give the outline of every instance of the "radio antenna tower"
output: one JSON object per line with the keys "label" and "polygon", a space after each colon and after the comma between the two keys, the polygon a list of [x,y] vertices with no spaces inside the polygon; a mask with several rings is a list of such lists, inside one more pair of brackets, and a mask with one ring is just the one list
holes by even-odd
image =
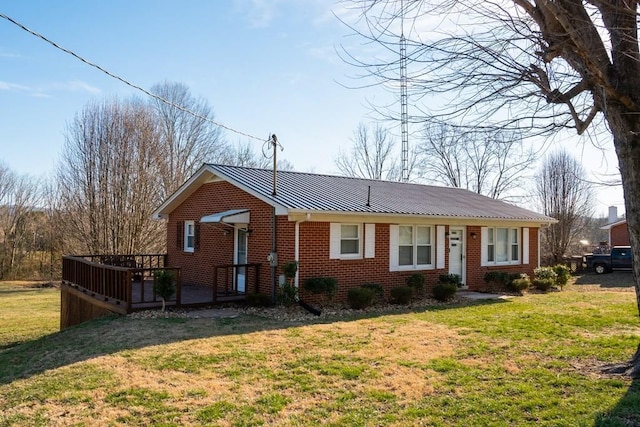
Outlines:
{"label": "radio antenna tower", "polygon": [[408,158],[409,152],[408,129],[408,111],[407,76],[407,55],[406,51],[407,47],[407,42],[404,33],[404,1],[401,1],[401,8],[400,12],[401,22],[400,49],[400,92],[401,114],[401,166],[402,164],[401,178],[402,182],[409,182],[409,177]]}

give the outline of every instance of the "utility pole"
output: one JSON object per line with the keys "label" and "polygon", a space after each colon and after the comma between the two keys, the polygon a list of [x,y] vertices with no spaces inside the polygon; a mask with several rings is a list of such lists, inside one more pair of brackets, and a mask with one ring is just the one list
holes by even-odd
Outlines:
{"label": "utility pole", "polygon": [[273,188],[272,195],[275,196],[277,195],[277,150],[278,142],[277,138],[275,134],[270,135],[271,144],[273,147]]}
{"label": "utility pole", "polygon": [[[275,303],[276,299],[276,281],[278,260],[277,247],[277,219],[275,203],[274,202],[272,217],[272,246],[269,258],[271,269],[272,295],[272,302]],[[278,141],[276,135],[272,134],[269,139],[270,143],[273,148],[273,183],[272,196],[277,197],[277,153]]]}

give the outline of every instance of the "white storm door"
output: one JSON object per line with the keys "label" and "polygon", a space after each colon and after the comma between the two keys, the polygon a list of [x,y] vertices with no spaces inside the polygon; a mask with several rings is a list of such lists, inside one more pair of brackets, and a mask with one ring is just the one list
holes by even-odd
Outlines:
{"label": "white storm door", "polygon": [[465,283],[464,270],[464,242],[463,238],[464,234],[464,228],[456,228],[450,227],[449,232],[449,274],[457,274],[460,278],[462,283]]}
{"label": "white storm door", "polygon": [[[236,232],[234,260],[234,264],[247,264],[248,235],[246,229],[236,228],[235,232]],[[235,270],[236,290],[244,294],[246,286],[246,279],[247,267],[243,266],[241,267],[235,267]]]}

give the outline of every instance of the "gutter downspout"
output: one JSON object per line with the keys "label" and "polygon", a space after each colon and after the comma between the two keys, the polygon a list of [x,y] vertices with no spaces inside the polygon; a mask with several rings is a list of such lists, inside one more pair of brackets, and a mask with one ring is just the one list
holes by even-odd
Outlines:
{"label": "gutter downspout", "polygon": [[[301,223],[310,220],[311,214],[307,212],[305,219],[299,220],[295,222],[295,231],[294,254],[295,262],[299,265],[299,248],[300,244],[299,239],[299,226]],[[296,297],[298,304],[311,313],[317,316],[321,315],[321,311],[317,309],[306,303],[299,298],[298,292],[296,292]],[[295,290],[299,290],[299,269],[298,267],[294,281]]]}

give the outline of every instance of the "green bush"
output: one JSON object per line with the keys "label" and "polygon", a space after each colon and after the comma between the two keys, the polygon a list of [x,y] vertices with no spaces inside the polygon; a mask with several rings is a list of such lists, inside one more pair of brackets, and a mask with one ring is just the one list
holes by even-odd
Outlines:
{"label": "green bush", "polygon": [[493,284],[499,287],[507,287],[510,281],[509,273],[502,271],[490,271],[485,273],[484,280],[487,284]]}
{"label": "green bush", "polygon": [[356,287],[348,290],[348,300],[349,306],[353,309],[363,309],[367,307],[371,306],[375,298],[376,294],[374,290],[363,287]]}
{"label": "green bush", "polygon": [[296,304],[298,299],[298,289],[292,284],[288,283],[280,284],[278,295],[277,293],[276,300],[277,304],[282,305],[286,307],[290,307]]}
{"label": "green bush", "polygon": [[326,295],[329,300],[332,300],[334,296],[337,289],[338,284],[337,279],[330,277],[316,277],[307,279],[304,283],[304,289],[314,294],[322,294]]}
{"label": "green bush", "polygon": [[408,286],[400,286],[390,290],[390,302],[394,304],[407,304],[411,301],[412,295],[412,288]]}
{"label": "green bush", "polygon": [[379,300],[384,300],[384,288],[381,284],[375,283],[368,283],[361,285],[362,288],[369,289],[373,291],[375,295],[375,297]]}
{"label": "green bush", "polygon": [[553,267],[553,269],[557,276],[555,282],[558,287],[562,290],[565,285],[567,284],[571,274],[570,268],[563,264],[558,264]]}
{"label": "green bush", "polygon": [[555,285],[555,283],[554,279],[548,278],[534,278],[533,283],[534,286],[538,289],[542,291],[546,291],[548,290]]}
{"label": "green bush", "polygon": [[281,266],[282,271],[286,278],[290,281],[294,279],[298,270],[298,263],[295,261],[290,261],[292,262],[288,262]]}
{"label": "green bush", "polygon": [[425,275],[422,273],[414,273],[406,278],[406,285],[412,289],[414,295],[419,296],[423,296],[425,287]]}
{"label": "green bush", "polygon": [[529,276],[525,273],[521,273],[517,277],[512,279],[509,285],[509,289],[516,292],[521,292],[529,288],[531,283]]}
{"label": "green bush", "polygon": [[153,274],[154,278],[153,289],[154,293],[159,296],[162,300],[162,311],[166,310],[165,309],[167,299],[168,300],[173,296],[176,291],[176,288],[174,282],[174,276],[172,272],[168,270],[155,270]]}
{"label": "green bush", "polygon": [[439,283],[447,283],[454,284],[457,286],[455,287],[460,287],[461,283],[461,279],[460,275],[456,274],[443,274],[439,276]]}
{"label": "green bush", "polygon": [[254,307],[266,307],[271,305],[271,298],[269,295],[261,293],[247,293],[246,296],[246,301],[247,305]]}
{"label": "green bush", "polygon": [[553,267],[537,267],[534,271],[535,276],[533,281],[533,285],[538,289],[542,291],[546,291],[555,285],[556,285],[557,275]]}
{"label": "green bush", "polygon": [[446,301],[452,298],[456,294],[457,290],[457,285],[453,283],[444,283],[438,282],[433,288],[433,295],[436,300],[441,301]]}
{"label": "green bush", "polygon": [[534,269],[534,274],[535,278],[540,279],[551,279],[555,283],[557,276],[556,272],[554,271],[553,267],[538,267]]}

